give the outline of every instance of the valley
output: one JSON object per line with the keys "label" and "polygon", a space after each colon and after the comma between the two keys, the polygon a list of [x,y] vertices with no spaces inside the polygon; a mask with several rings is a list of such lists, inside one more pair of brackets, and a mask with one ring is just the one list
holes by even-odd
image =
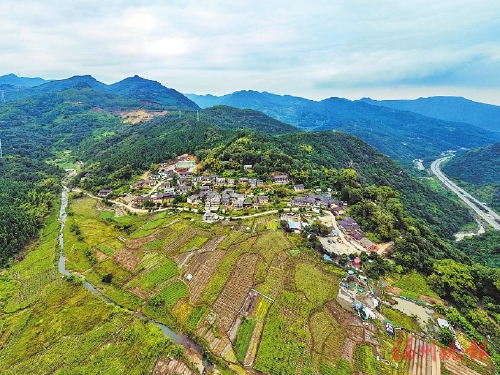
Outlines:
{"label": "valley", "polygon": [[446,157],[435,160],[431,165],[431,170],[446,187],[452,191],[476,213],[483,220],[496,230],[500,230],[500,216],[485,204],[465,191],[465,190],[459,187],[446,177],[441,171],[440,166],[443,162],[447,161],[450,157]]}
{"label": "valley", "polygon": [[[398,163],[346,131],[372,122],[359,113],[373,110],[369,105],[330,100],[320,104],[327,114],[342,112],[349,125],[341,130],[303,131],[253,110],[222,105],[202,109],[176,91],[136,76],[107,86],[86,75],[9,92],[19,96],[0,105],[0,134],[5,152],[0,161],[0,206],[2,210],[0,293],[0,373],[5,374],[196,374],[382,374],[493,375],[500,364],[499,270],[493,248],[487,263],[468,242],[455,243],[453,235],[474,225],[474,218],[434,181],[424,185]],[[448,144],[447,131],[465,132],[464,127],[405,114],[416,127],[422,120],[428,127],[450,125],[447,130],[433,134],[443,142],[427,153],[423,141],[409,154],[393,149],[399,160],[430,157]],[[431,169],[446,184],[458,190],[440,171],[443,157],[432,164]],[[385,109],[374,110],[395,125],[403,118]],[[459,196],[481,211],[486,209],[459,189]],[[490,141],[490,133],[481,133],[477,145]]]}

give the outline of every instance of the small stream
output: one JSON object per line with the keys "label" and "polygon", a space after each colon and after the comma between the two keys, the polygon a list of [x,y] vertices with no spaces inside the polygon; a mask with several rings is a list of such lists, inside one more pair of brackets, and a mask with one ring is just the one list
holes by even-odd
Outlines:
{"label": "small stream", "polygon": [[[159,327],[166,336],[172,339],[173,342],[178,345],[183,345],[186,349],[195,351],[202,357],[202,348],[191,339],[186,336],[175,332],[167,326],[149,318],[138,312],[132,311],[137,316],[144,319],[148,319],[153,324]],[[65,186],[62,193],[60,213],[59,214],[59,219],[61,226],[59,237],[60,253],[58,264],[58,270],[62,275],[69,276],[71,273],[65,268],[65,259],[63,255],[64,241],[64,229],[67,217],[66,210],[68,203],[69,193],[69,189]],[[91,284],[87,281],[84,281],[84,287],[94,294],[102,298],[107,302],[115,305],[121,307],[116,303],[104,295]],[[203,357],[203,363],[208,369],[211,366],[205,357]]]}

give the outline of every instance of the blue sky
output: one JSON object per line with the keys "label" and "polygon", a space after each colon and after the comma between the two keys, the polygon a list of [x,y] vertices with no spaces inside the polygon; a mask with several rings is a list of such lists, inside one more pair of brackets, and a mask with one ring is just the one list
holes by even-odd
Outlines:
{"label": "blue sky", "polygon": [[136,74],[186,93],[211,94],[221,95],[238,90],[249,89],[321,99],[334,96],[356,99],[367,96],[378,99],[413,98],[438,95],[455,95],[500,105],[500,3],[496,0],[456,0],[426,1],[384,0],[272,1],[177,1],[57,0],[45,1],[3,0],[0,4],[2,19],[0,26],[0,75],[14,73],[24,76],[58,79],[87,73],[108,84]]}

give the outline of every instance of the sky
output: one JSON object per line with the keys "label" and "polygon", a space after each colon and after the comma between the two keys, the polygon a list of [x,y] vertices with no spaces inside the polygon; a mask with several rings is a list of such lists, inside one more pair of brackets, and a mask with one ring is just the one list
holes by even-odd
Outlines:
{"label": "sky", "polygon": [[108,85],[135,74],[154,80],[184,93],[224,95],[238,90],[253,90],[292,95],[318,100],[330,97],[389,99],[408,99],[440,95],[462,96],[473,100],[500,105],[500,3],[496,0],[382,0],[311,0],[307,1],[281,0],[226,1],[156,0],[143,1],[129,0],[50,0],[1,0],[0,5],[0,75],[12,73],[27,77],[41,77],[45,79],[61,79],[76,75],[89,74]]}

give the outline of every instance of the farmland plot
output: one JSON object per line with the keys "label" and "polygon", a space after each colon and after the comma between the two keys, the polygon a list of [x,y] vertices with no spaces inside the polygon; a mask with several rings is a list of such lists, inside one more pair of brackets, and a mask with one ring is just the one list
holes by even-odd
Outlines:
{"label": "farmland plot", "polygon": [[223,258],[227,254],[223,251],[216,251],[212,253],[208,253],[198,254],[193,257],[191,264],[187,269],[185,273],[191,273],[193,277],[189,284],[191,302],[195,303],[195,304],[199,302],[207,285],[207,280],[211,280],[210,279],[218,267]]}
{"label": "farmland plot", "polygon": [[224,332],[228,332],[235,319],[238,312],[242,306],[244,301],[253,285],[255,269],[257,262],[259,256],[252,254],[243,254],[238,260],[230,278],[212,307],[213,311],[217,313],[216,325]]}

